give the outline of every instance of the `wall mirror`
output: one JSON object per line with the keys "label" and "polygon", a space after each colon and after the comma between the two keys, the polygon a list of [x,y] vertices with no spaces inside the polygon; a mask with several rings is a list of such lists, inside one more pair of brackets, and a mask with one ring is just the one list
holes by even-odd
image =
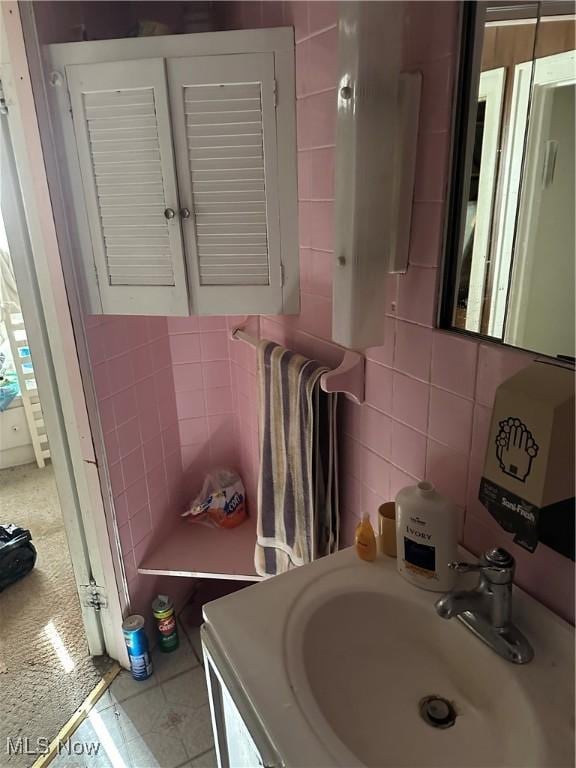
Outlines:
{"label": "wall mirror", "polygon": [[442,328],[478,335],[548,356],[575,357],[575,113],[576,67],[574,2],[512,3],[463,3],[462,41],[454,133],[452,171],[440,319]]}

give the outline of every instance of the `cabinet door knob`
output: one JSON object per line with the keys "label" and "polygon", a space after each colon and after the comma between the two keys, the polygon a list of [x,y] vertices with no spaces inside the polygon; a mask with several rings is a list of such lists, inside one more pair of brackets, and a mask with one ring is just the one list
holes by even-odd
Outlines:
{"label": "cabinet door knob", "polygon": [[189,209],[184,207],[180,209],[179,213],[180,213],[181,218],[186,219],[190,218],[190,211]]}
{"label": "cabinet door knob", "polygon": [[165,218],[169,220],[174,218],[175,216],[175,212],[174,210],[170,208],[165,208],[164,213]]}

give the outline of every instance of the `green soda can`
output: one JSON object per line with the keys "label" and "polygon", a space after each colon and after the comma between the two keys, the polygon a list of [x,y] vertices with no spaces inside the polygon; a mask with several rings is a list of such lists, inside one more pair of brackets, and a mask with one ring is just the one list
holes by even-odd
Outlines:
{"label": "green soda can", "polygon": [[174,651],[179,645],[179,639],[173,603],[168,596],[160,595],[152,602],[152,609],[154,617],[157,621],[157,625],[159,636],[159,646],[161,651],[166,652]]}

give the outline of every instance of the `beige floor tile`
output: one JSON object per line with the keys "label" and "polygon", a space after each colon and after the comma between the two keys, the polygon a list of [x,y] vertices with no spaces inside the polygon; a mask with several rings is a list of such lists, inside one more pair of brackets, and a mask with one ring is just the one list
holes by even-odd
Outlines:
{"label": "beige floor tile", "polygon": [[189,758],[195,758],[200,755],[213,748],[213,740],[211,719],[209,706],[206,705],[193,711],[184,725],[180,727],[180,732]]}
{"label": "beige floor tile", "polygon": [[128,746],[134,768],[175,768],[182,765],[187,760],[187,753],[181,740],[172,733],[164,733],[152,732],[142,738],[131,741]]}
{"label": "beige floor tile", "polygon": [[180,635],[180,645],[178,649],[169,653],[164,653],[159,650],[154,650],[153,657],[154,671],[153,675],[161,683],[199,665],[198,660],[185,634],[181,630]]}
{"label": "beige floor tile", "polygon": [[183,705],[191,707],[199,707],[205,705],[208,701],[208,697],[204,670],[200,665],[162,684],[162,688],[164,692],[167,702],[172,705]]}

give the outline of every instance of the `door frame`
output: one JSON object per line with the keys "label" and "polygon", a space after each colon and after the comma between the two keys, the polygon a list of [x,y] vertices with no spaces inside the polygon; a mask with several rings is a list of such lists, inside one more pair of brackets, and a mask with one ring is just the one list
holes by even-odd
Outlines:
{"label": "door frame", "polygon": [[[576,54],[573,50],[536,59],[531,87],[532,93],[525,151],[524,176],[520,183],[516,233],[512,263],[507,311],[504,326],[504,341],[509,344],[523,345],[522,331],[528,309],[525,295],[531,280],[532,269],[536,255],[534,249],[534,230],[537,224],[542,191],[542,177],[544,157],[542,138],[549,126],[551,107],[551,89],[574,84],[576,79]],[[524,81],[518,80],[518,89],[531,86]]]}
{"label": "door frame", "polygon": [[96,456],[87,403],[91,396],[95,406],[94,394],[82,379],[79,356],[88,355],[82,326],[73,325],[74,290],[67,294],[48,183],[38,120],[18,3],[10,0],[0,3],[0,73],[7,113],[3,118],[7,123],[13,161],[14,206],[10,218],[19,225],[17,236],[24,258],[14,263],[17,282],[22,287],[20,297],[34,359],[54,464],[54,469],[76,582],[81,595],[92,577],[105,595],[107,606],[98,612],[83,605],[82,609],[90,653],[96,655],[105,652],[124,666],[129,664],[122,632],[122,615],[128,604],[127,586],[119,550],[117,531],[108,526],[99,470],[106,472],[106,465]]}

